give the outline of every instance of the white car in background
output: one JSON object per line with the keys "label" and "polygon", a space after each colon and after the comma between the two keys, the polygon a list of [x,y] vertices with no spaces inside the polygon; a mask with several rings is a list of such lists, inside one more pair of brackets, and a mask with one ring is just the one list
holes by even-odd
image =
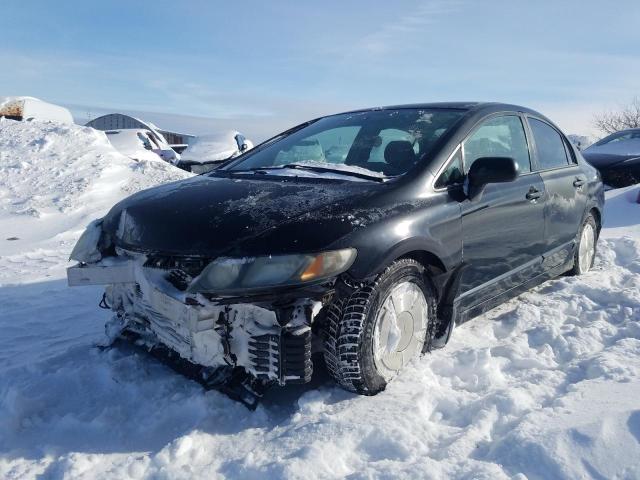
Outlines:
{"label": "white car in background", "polygon": [[176,165],[183,169],[197,174],[204,173],[213,170],[227,160],[234,158],[254,147],[253,142],[245,137],[242,133],[234,130],[214,134],[199,136],[183,152],[180,160]]}
{"label": "white car in background", "polygon": [[107,137],[114,148],[123,154],[135,160],[156,160],[161,159],[173,164],[177,164],[181,157],[169,145],[164,138],[150,130],[144,129],[118,129],[104,131]]}

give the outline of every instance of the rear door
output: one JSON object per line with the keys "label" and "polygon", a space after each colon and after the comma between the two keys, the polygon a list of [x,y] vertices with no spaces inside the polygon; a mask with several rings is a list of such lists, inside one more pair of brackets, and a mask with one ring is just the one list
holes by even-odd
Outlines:
{"label": "rear door", "polygon": [[567,261],[573,253],[577,233],[582,224],[587,202],[586,187],[586,177],[579,167],[573,151],[565,137],[551,125],[541,119],[530,116],[527,119],[531,131],[535,148],[534,167],[539,173],[544,183],[547,194],[547,200],[545,204],[545,241],[544,268],[551,268],[562,264]]}
{"label": "rear door", "polygon": [[488,185],[479,199],[465,200],[462,205],[463,252],[463,269],[460,276],[460,306],[462,310],[478,305],[525,282],[540,273],[544,243],[544,219],[545,187],[540,175],[531,169],[531,156],[521,116],[515,113],[493,116],[483,121],[463,143],[464,169],[466,174],[475,160],[482,157],[513,157],[518,164],[519,174],[515,181]]}

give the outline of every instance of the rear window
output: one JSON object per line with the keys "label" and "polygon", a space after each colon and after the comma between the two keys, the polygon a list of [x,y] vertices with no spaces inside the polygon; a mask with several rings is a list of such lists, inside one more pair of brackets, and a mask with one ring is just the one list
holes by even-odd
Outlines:
{"label": "rear window", "polygon": [[564,141],[558,131],[546,123],[534,118],[529,118],[529,122],[534,138],[536,149],[538,162],[541,169],[549,169],[567,166],[569,163]]}

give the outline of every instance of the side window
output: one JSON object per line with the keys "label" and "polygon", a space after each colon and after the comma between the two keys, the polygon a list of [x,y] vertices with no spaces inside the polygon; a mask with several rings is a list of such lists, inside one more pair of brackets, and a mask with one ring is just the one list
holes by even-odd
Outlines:
{"label": "side window", "polygon": [[464,178],[462,156],[462,151],[459,147],[454,154],[445,170],[439,176],[434,185],[435,188],[442,188],[461,183]]}
{"label": "side window", "polygon": [[530,156],[522,121],[518,115],[507,115],[492,118],[484,122],[480,126],[463,144],[465,166],[467,171],[476,159],[484,157],[512,157],[516,162],[520,173],[526,173],[531,171]]}
{"label": "side window", "polygon": [[538,162],[541,169],[549,169],[567,166],[569,163],[564,142],[560,134],[554,128],[542,121],[533,118],[529,118],[529,122],[534,137]]}

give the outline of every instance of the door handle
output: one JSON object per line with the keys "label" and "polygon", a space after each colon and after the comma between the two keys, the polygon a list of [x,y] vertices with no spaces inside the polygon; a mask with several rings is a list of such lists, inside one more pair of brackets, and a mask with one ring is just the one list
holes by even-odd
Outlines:
{"label": "door handle", "polygon": [[526,199],[532,201],[542,197],[543,193],[535,188],[536,187],[531,187],[529,191],[526,195]]}
{"label": "door handle", "polygon": [[581,187],[585,184],[585,180],[579,177],[575,177],[577,178],[573,181],[573,186],[577,188]]}

